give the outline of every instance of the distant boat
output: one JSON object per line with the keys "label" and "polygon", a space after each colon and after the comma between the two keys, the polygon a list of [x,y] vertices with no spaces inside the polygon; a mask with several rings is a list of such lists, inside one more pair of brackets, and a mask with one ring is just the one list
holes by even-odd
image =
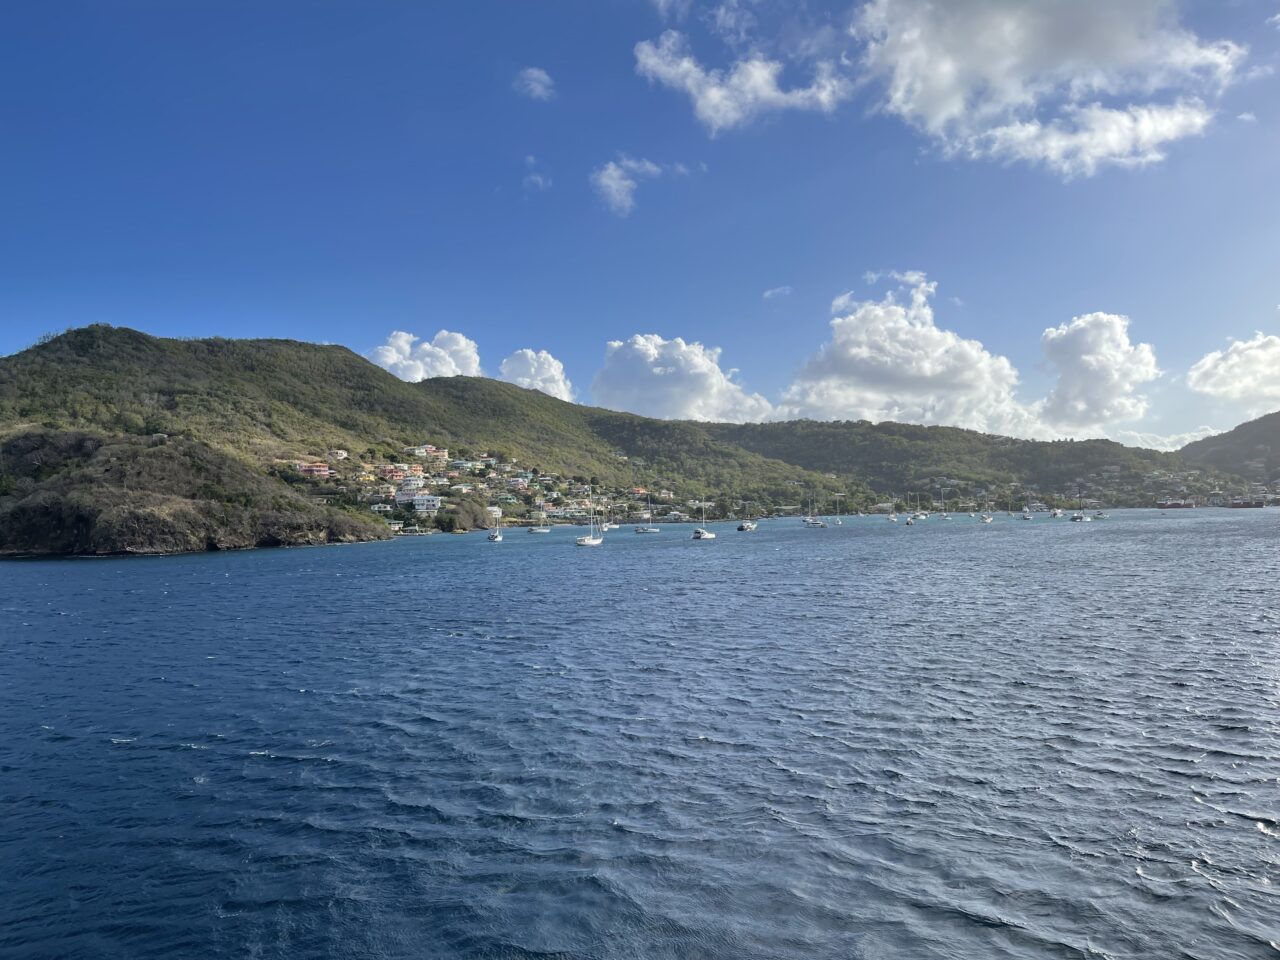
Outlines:
{"label": "distant boat", "polygon": [[988,524],[993,522],[993,516],[988,513],[983,513],[980,519],[983,524]]}
{"label": "distant boat", "polygon": [[503,541],[501,518],[498,518],[498,526],[488,535],[487,540],[494,543],[501,542]]}
{"label": "distant boat", "polygon": [[1078,502],[1077,511],[1069,518],[1073,522],[1091,522],[1093,518],[1087,515],[1083,511],[1083,500],[1078,488]]}
{"label": "distant boat", "polygon": [[1053,508],[1051,512],[1051,517],[1056,518],[1060,518],[1064,515],[1064,511],[1060,508]]}
{"label": "distant boat", "polygon": [[[692,540],[710,540],[716,538],[716,534],[708,530],[702,525],[693,531]],[[706,524],[705,515],[705,503],[702,507],[702,523]]]}
{"label": "distant boat", "polygon": [[[637,526],[633,529],[635,534],[657,534],[661,532],[658,527],[650,525],[644,526]],[[652,509],[651,497],[647,497],[648,511],[648,518],[651,523],[653,514]]]}
{"label": "distant boat", "polygon": [[547,534],[551,533],[551,527],[544,525],[538,525],[528,528],[527,532],[530,534]]}
{"label": "distant boat", "polygon": [[597,547],[601,545],[604,539],[601,531],[597,530],[595,518],[594,507],[589,504],[589,530],[587,535],[581,536],[575,538],[575,544],[579,546],[588,547]]}
{"label": "distant boat", "polygon": [[742,521],[737,528],[738,532],[751,532],[757,530],[757,524],[755,521],[747,519]]}

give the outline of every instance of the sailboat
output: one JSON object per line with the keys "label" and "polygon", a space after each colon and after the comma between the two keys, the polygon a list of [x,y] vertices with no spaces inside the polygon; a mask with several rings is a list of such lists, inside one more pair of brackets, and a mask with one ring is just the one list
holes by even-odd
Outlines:
{"label": "sailboat", "polygon": [[808,515],[805,516],[802,521],[805,526],[812,529],[823,528],[827,526],[825,522],[816,515],[814,500],[811,498]]}
{"label": "sailboat", "polygon": [[1069,518],[1073,522],[1091,522],[1093,518],[1083,512],[1083,497],[1078,486],[1078,502],[1077,511]]}
{"label": "sailboat", "polygon": [[836,510],[835,525],[843,525],[840,513],[840,500],[845,494],[836,494],[835,497],[836,505],[837,509]]}
{"label": "sailboat", "polygon": [[922,509],[921,502],[921,494],[916,494],[916,508],[909,519],[914,520],[925,520],[929,519],[930,514]]}
{"label": "sailboat", "polygon": [[597,529],[594,508],[589,502],[589,527],[588,534],[575,538],[575,544],[579,546],[590,547],[599,547],[603,542],[603,533]]}
{"label": "sailboat", "polygon": [[890,508],[890,512],[887,518],[889,522],[898,523],[898,517],[896,509],[896,493],[891,495]]}
{"label": "sailboat", "polygon": [[551,533],[551,527],[544,523],[540,523],[527,529],[528,534],[547,534]]}
{"label": "sailboat", "polygon": [[603,533],[615,529],[619,529],[619,525],[611,521],[611,513],[608,514],[602,513],[600,525],[600,531]]}
{"label": "sailboat", "polygon": [[501,516],[497,520],[497,527],[488,535],[487,540],[495,543],[503,541],[502,526]]}
{"label": "sailboat", "polygon": [[647,506],[649,525],[637,526],[633,529],[635,534],[656,534],[660,532],[659,528],[652,525],[652,509],[651,496],[647,496]]}
{"label": "sailboat", "polygon": [[697,540],[710,540],[716,538],[716,534],[710,531],[705,528],[706,521],[705,516],[705,501],[702,505],[702,524],[705,526],[700,526],[693,531],[692,539]]}

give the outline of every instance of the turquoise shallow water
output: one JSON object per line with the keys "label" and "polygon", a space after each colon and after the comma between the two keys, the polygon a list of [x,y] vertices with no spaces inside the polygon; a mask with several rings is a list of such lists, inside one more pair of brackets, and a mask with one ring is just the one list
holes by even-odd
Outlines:
{"label": "turquoise shallow water", "polygon": [[644,537],[616,530],[599,551],[572,547],[572,534],[416,538],[384,544],[163,558],[0,563],[0,955],[7,957],[300,957],[1263,958],[1280,952],[1280,511],[1120,511],[1104,522],[931,520],[910,528],[867,517],[816,532],[776,520],[747,535],[717,524],[717,541],[691,542],[687,526]]}

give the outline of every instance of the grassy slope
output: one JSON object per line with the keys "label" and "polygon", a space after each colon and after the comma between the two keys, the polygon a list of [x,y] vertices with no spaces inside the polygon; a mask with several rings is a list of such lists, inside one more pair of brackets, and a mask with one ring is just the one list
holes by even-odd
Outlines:
{"label": "grassy slope", "polygon": [[[833,482],[713,439],[697,425],[657,421],[575,405],[508,384],[480,378],[447,378],[409,385],[345,348],[275,340],[166,340],[124,329],[95,326],[75,330],[0,362],[0,433],[22,425],[135,434],[167,433],[199,440],[254,461],[314,456],[336,445],[359,455],[372,445],[385,455],[407,444],[428,441],[470,448],[472,453],[505,453],[531,465],[567,475],[596,476],[606,483],[667,482],[691,494],[718,491],[750,492],[753,487],[778,497],[788,492],[787,479],[798,478],[807,485],[836,487]],[[645,459],[647,467],[620,460],[615,451]]]}

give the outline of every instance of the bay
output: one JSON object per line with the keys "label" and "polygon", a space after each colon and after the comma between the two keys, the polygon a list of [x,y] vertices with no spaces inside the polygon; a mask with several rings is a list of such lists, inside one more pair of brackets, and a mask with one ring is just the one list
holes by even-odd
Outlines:
{"label": "bay", "polygon": [[1280,521],[1277,510],[1118,511],[1100,522],[934,519],[910,527],[862,517],[820,531],[771,520],[749,535],[716,523],[717,540],[694,542],[682,525],[646,537],[615,530],[599,550],[574,548],[573,533],[441,536],[353,546],[148,558],[0,563],[0,955],[7,957],[429,957],[1260,958],[1280,955]]}

